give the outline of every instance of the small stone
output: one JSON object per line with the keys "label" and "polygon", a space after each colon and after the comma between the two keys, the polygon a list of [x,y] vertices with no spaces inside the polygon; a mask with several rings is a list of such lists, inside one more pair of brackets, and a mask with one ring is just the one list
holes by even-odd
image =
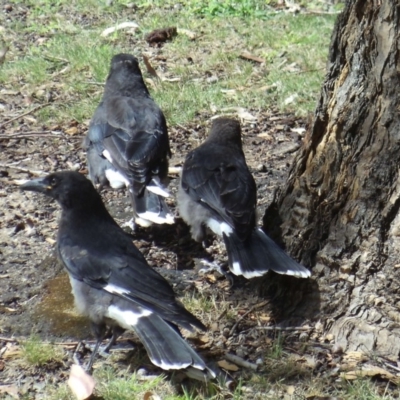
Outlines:
{"label": "small stone", "polygon": [[208,83],[214,83],[218,82],[218,77],[216,76],[212,76],[206,79],[207,84]]}
{"label": "small stone", "polygon": [[325,340],[331,342],[333,339],[334,341],[334,336],[332,334],[328,334],[325,336]]}
{"label": "small stone", "polygon": [[139,368],[136,373],[138,377],[139,376],[145,376],[147,375],[147,371],[143,368]]}
{"label": "small stone", "polygon": [[242,358],[245,358],[247,353],[244,349],[240,348],[239,347],[236,351],[236,355]]}
{"label": "small stone", "polygon": [[226,327],[223,329],[223,333],[222,331],[223,336],[227,337],[225,338],[229,337],[230,331],[230,329]]}
{"label": "small stone", "polygon": [[307,332],[302,332],[299,336],[299,340],[302,342],[304,342],[308,340],[309,338],[309,336]]}
{"label": "small stone", "polygon": [[256,168],[258,172],[266,172],[266,166],[263,164],[259,164]]}
{"label": "small stone", "polygon": [[11,12],[13,9],[12,5],[10,4],[5,4],[4,6],[4,10],[7,12]]}
{"label": "small stone", "polygon": [[335,344],[332,348],[332,354],[342,354],[343,352],[343,347],[337,344]]}
{"label": "small stone", "polygon": [[218,323],[215,322],[211,324],[210,329],[213,332],[215,332],[219,331],[219,327]]}

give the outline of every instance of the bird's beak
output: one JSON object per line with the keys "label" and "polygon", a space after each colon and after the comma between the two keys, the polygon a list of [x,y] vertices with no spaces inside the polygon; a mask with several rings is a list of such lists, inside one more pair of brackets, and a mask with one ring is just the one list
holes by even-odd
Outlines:
{"label": "bird's beak", "polygon": [[52,188],[49,186],[47,182],[46,184],[45,178],[38,178],[25,182],[24,184],[20,185],[20,189],[23,190],[32,191],[41,193],[45,193]]}

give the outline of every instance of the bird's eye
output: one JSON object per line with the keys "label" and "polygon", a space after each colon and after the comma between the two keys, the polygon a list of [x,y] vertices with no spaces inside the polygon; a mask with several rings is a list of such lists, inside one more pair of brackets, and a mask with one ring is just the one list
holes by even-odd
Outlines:
{"label": "bird's eye", "polygon": [[54,187],[54,185],[55,187],[57,183],[57,179],[54,177],[53,176],[50,180],[50,185]]}

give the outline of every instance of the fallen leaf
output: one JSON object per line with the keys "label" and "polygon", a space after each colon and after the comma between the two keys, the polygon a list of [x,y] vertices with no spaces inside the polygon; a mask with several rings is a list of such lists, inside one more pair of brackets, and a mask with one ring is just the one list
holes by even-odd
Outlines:
{"label": "fallen leaf", "polygon": [[360,363],[367,360],[368,358],[363,352],[355,351],[350,351],[345,354],[344,354],[341,367],[342,370],[348,370],[353,369]]}
{"label": "fallen leaf", "polygon": [[239,57],[243,59],[259,63],[264,63],[265,61],[264,59],[253,55],[247,52],[244,52],[240,54]]}
{"label": "fallen leaf", "polygon": [[6,54],[9,49],[5,42],[4,41],[0,41],[0,65],[4,63],[6,55]]}
{"label": "fallen leaf", "polygon": [[79,129],[75,126],[72,127],[65,130],[65,133],[71,136],[73,136],[79,134]]}
{"label": "fallen leaf", "polygon": [[16,385],[0,385],[0,394],[3,393],[18,399],[19,397],[18,393],[18,389]]}
{"label": "fallen leaf", "polygon": [[257,136],[261,138],[264,138],[269,140],[273,138],[272,137],[269,133],[265,132],[263,132],[257,135]]}
{"label": "fallen leaf", "polygon": [[287,98],[283,101],[283,104],[286,105],[293,103],[298,98],[298,94],[296,93],[292,95]]}
{"label": "fallen leaf", "polygon": [[147,56],[143,54],[142,56],[148,73],[154,77],[158,79],[160,79],[160,78],[155,70],[150,63],[148,58]]}
{"label": "fallen leaf", "polygon": [[156,29],[146,35],[145,40],[150,44],[157,44],[165,42],[172,39],[173,37],[177,35],[177,28],[175,27],[170,27],[166,28]]}
{"label": "fallen leaf", "polygon": [[286,390],[289,395],[291,396],[293,395],[295,391],[295,387],[291,385],[292,386],[288,386]]}
{"label": "fallen leaf", "polygon": [[45,240],[52,245],[54,245],[56,242],[57,241],[49,237],[48,238],[47,236]]}
{"label": "fallen leaf", "polygon": [[194,32],[187,29],[177,28],[177,33],[185,35],[189,37],[189,39],[194,40],[197,38],[197,34]]}
{"label": "fallen leaf", "polygon": [[119,30],[126,30],[130,33],[135,33],[139,26],[137,23],[133,22],[125,22],[115,26],[105,29],[101,34],[102,37],[106,37],[115,32]]}
{"label": "fallen leaf", "polygon": [[149,391],[145,393],[143,397],[143,400],[161,400],[161,397],[156,394],[152,392]]}
{"label": "fallen leaf", "polygon": [[388,371],[380,367],[366,364],[361,367],[360,369],[341,373],[340,376],[345,379],[352,380],[357,379],[361,377],[372,377],[379,376],[384,379],[395,381],[399,378]]}
{"label": "fallen leaf", "polygon": [[217,362],[218,366],[228,371],[238,371],[239,369],[239,367],[238,366],[223,359]]}
{"label": "fallen leaf", "polygon": [[[222,111],[232,111],[236,112],[239,118],[246,121],[250,122],[254,122],[257,121],[257,117],[254,116],[245,109],[241,107],[228,107],[221,110]],[[215,116],[212,118],[216,118],[219,116]]]}
{"label": "fallen leaf", "polygon": [[22,350],[21,350],[20,346],[13,344],[7,344],[7,348],[3,355],[2,356],[3,359],[7,359],[20,358],[22,354]]}
{"label": "fallen leaf", "polygon": [[301,135],[307,130],[304,128],[291,128],[290,131],[293,132],[297,133]]}
{"label": "fallen leaf", "polygon": [[254,116],[244,109],[240,108],[238,111],[238,115],[240,119],[245,120],[251,122],[257,121],[257,117]]}
{"label": "fallen leaf", "polygon": [[91,376],[80,366],[74,363],[71,367],[70,375],[68,380],[68,384],[76,398],[80,400],[88,399],[87,398],[92,395],[95,386],[95,382],[92,376]]}

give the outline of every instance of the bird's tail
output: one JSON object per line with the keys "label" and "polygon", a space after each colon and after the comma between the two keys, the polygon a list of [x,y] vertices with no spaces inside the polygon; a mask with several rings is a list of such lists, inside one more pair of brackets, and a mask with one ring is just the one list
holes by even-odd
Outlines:
{"label": "bird's tail", "polygon": [[229,234],[223,233],[224,240],[227,250],[230,268],[231,272],[236,275],[243,275],[246,279],[264,275],[268,270],[272,270],[276,273],[290,275],[297,277],[306,278],[311,275],[310,271],[298,263],[289,256],[271,239],[259,228],[253,230],[251,235],[246,241],[241,241],[233,232]]}
{"label": "bird's tail", "polygon": [[209,368],[203,360],[180,335],[179,331],[154,313],[150,315],[139,318],[134,327],[134,329],[146,349],[152,363],[165,370],[186,370],[192,378],[202,380],[206,380],[215,377],[215,373]]}
{"label": "bird's tail", "polygon": [[137,218],[135,220],[136,224],[147,227],[153,223],[160,224],[174,224],[174,218],[169,209],[164,199],[169,196],[168,192],[159,185],[152,185],[153,180],[145,189],[144,192],[140,197],[131,193]]}

